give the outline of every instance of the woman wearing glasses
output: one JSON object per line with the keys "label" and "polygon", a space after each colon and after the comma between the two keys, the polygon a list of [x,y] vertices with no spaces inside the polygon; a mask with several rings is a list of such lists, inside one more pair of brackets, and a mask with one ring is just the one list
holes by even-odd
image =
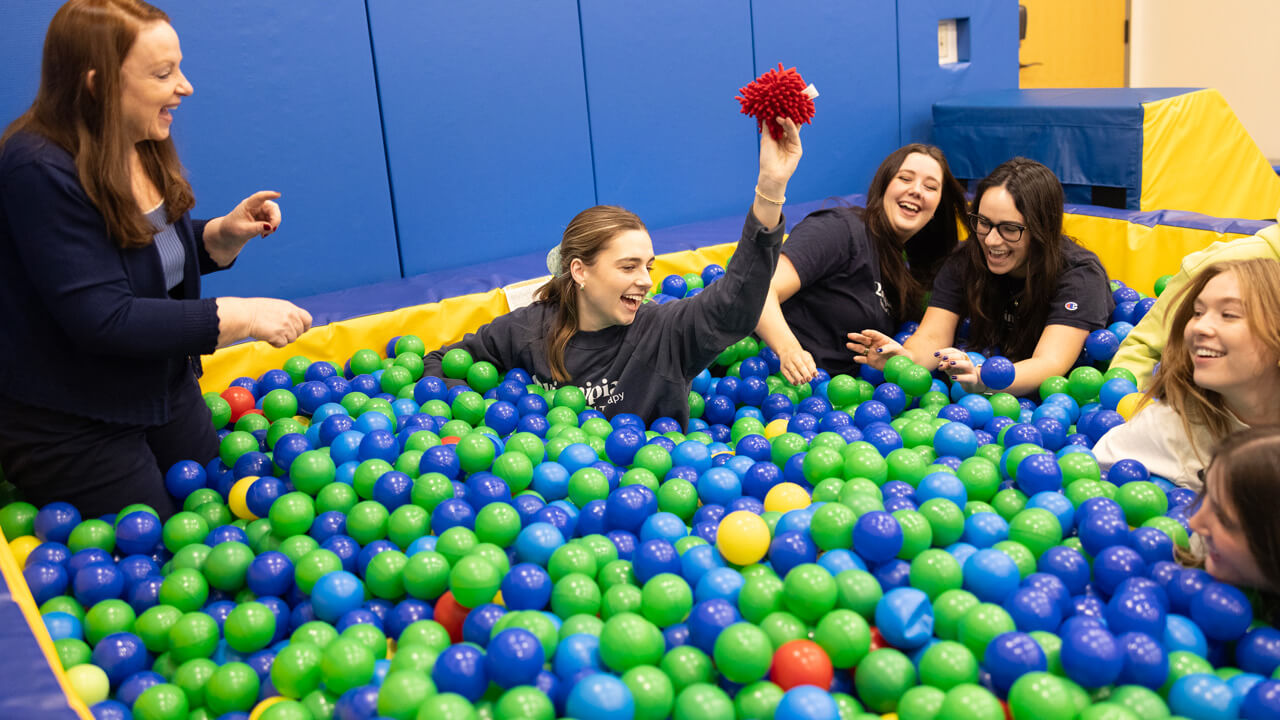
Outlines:
{"label": "woman wearing glasses", "polygon": [[920,364],[942,370],[969,392],[987,392],[969,355],[954,346],[962,318],[971,319],[966,347],[987,355],[1002,354],[1015,362],[1015,382],[1005,390],[1016,395],[1030,394],[1048,377],[1066,374],[1076,361],[1090,332],[1105,327],[1114,306],[1105,270],[1096,256],[1062,233],[1064,195],[1057,177],[1043,164],[1024,158],[1014,158],[1002,164],[978,184],[969,217],[973,240],[962,245],[943,266],[934,281],[933,292],[920,327],[903,345],[875,329],[849,334],[848,348],[862,356],[855,360],[879,369],[894,355],[907,355]]}

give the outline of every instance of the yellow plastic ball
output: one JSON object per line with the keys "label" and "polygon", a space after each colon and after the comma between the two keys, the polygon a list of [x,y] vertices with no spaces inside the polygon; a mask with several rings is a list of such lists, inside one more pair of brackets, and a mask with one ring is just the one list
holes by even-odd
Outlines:
{"label": "yellow plastic ball", "polygon": [[66,675],[73,691],[85,704],[91,706],[108,698],[110,690],[109,680],[104,670],[90,662],[72,667],[66,671]]}
{"label": "yellow plastic ball", "polygon": [[1131,420],[1137,410],[1138,403],[1142,400],[1144,394],[1140,392],[1134,392],[1123,397],[1117,404],[1116,411],[1127,421]]}
{"label": "yellow plastic ball", "polygon": [[759,562],[767,553],[771,539],[768,525],[760,516],[748,511],[735,511],[723,517],[718,527],[716,538],[716,547],[724,558],[735,565],[744,566]]}
{"label": "yellow plastic ball", "polygon": [[229,492],[228,505],[231,511],[236,517],[247,520],[255,520],[259,518],[251,512],[247,505],[247,493],[251,485],[258,480],[260,476],[247,476],[235,482]]}
{"label": "yellow plastic ball", "polygon": [[256,705],[251,712],[249,716],[249,720],[258,720],[265,711],[272,706],[290,699],[282,696],[274,696],[265,699]]}
{"label": "yellow plastic ball", "polygon": [[9,541],[9,548],[19,568],[24,568],[28,555],[42,543],[37,537],[30,535],[25,535]]}
{"label": "yellow plastic ball", "polygon": [[785,482],[771,488],[764,499],[765,510],[785,513],[791,510],[807,508],[811,503],[811,497],[805,489],[794,483]]}
{"label": "yellow plastic ball", "polygon": [[788,423],[788,419],[784,418],[780,418],[772,421],[767,424],[764,431],[764,438],[771,440],[787,432]]}

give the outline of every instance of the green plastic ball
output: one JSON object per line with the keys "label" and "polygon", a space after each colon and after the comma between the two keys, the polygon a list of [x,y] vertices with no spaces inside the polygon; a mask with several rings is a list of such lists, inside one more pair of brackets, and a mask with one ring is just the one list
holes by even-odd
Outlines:
{"label": "green plastic ball", "polygon": [[171,627],[168,636],[168,652],[176,662],[180,663],[199,658],[209,658],[216,648],[220,637],[220,632],[217,622],[208,614],[196,611],[184,613]]}
{"label": "green plastic ball", "polygon": [[761,680],[767,673],[771,665],[774,648],[768,636],[757,626],[743,621],[729,626],[718,635],[714,645],[713,658],[717,668],[727,679],[740,684],[744,684]]}
{"label": "green plastic ball", "polygon": [[129,632],[134,629],[136,622],[136,614],[132,607],[120,599],[109,599],[98,602],[84,614],[83,623],[86,638],[91,644],[95,645],[103,638],[110,634],[118,632]]}
{"label": "green plastic ball", "polygon": [[710,657],[694,646],[684,645],[673,648],[663,656],[659,665],[660,669],[671,681],[675,692],[679,693],[684,689],[695,684],[711,682],[715,679],[716,673]]}
{"label": "green plastic ball", "polygon": [[734,704],[725,691],[714,685],[707,683],[697,683],[682,689],[676,697],[673,716],[674,720],[718,720],[733,717],[734,711]]}
{"label": "green plastic ball", "polygon": [[186,720],[190,709],[187,696],[182,689],[174,685],[166,683],[161,683],[152,686],[143,691],[136,699],[132,708],[133,717],[137,720]]}
{"label": "green plastic ball", "polygon": [[826,614],[819,622],[815,630],[813,639],[826,652],[832,663],[833,667],[843,669],[855,667],[869,653],[871,638],[869,625],[863,617],[852,610],[844,609],[834,609]]}
{"label": "green plastic ball", "polygon": [[1033,672],[1022,675],[1014,682],[1009,692],[1009,706],[1016,720],[1035,718],[1047,720],[1074,720],[1077,712],[1065,683],[1062,679],[1046,672]]}
{"label": "green plastic ball", "polygon": [[944,640],[956,640],[959,635],[959,626],[962,619],[969,611],[977,606],[980,602],[974,594],[962,589],[953,589],[945,591],[933,600],[934,612],[934,630],[937,637]]}
{"label": "green plastic ball", "polygon": [[313,499],[305,493],[296,491],[278,497],[272,504],[268,513],[268,518],[271,523],[272,533],[278,537],[285,538],[294,535],[304,534],[309,530],[315,519],[316,515]]}
{"label": "green plastic ball", "polygon": [[963,645],[955,641],[943,640],[927,648],[920,659],[919,666],[920,679],[922,683],[945,691],[962,684],[977,684],[979,674],[979,666],[975,655]]}
{"label": "green plastic ball", "polygon": [[881,648],[868,654],[858,666],[853,680],[858,694],[867,708],[882,713],[894,711],[905,692],[917,683],[916,671],[909,658],[898,650],[891,648]]}
{"label": "green plastic ball", "polygon": [[247,712],[253,707],[259,693],[260,685],[259,677],[252,667],[242,662],[230,662],[217,668],[210,677],[205,687],[206,704],[209,710],[217,716],[232,712]]}
{"label": "green plastic ball", "polygon": [[600,657],[606,666],[616,672],[623,672],[639,665],[657,665],[662,657],[665,646],[662,632],[658,627],[642,616],[632,613],[622,613],[606,620],[600,636]]}
{"label": "green plastic ball", "polygon": [[998,699],[986,689],[976,684],[962,684],[954,687],[947,691],[937,717],[951,720],[1004,720],[1006,715]]}
{"label": "green plastic ball", "polygon": [[641,614],[661,629],[683,622],[688,616],[693,606],[693,592],[688,583],[683,577],[669,573],[662,573],[653,577],[644,585],[641,596]]}
{"label": "green plastic ball", "polygon": [[169,520],[165,522],[162,531],[162,539],[167,549],[172,553],[176,553],[188,545],[201,543],[208,534],[210,529],[208,522],[194,512],[182,511],[172,516]]}
{"label": "green plastic ball", "polygon": [[836,606],[838,594],[837,583],[826,568],[813,563],[807,563],[793,567],[784,580],[783,601],[786,608],[802,620],[814,622]]}
{"label": "green plastic ball", "polygon": [[209,586],[203,575],[199,571],[188,568],[182,568],[174,571],[162,581],[158,596],[160,603],[170,605],[184,612],[192,612],[203,607],[209,596]]}
{"label": "green plastic ball", "polygon": [[[957,640],[964,645],[977,657],[983,656],[989,643],[997,636],[1005,632],[1010,632],[1016,629],[1015,624],[1008,612],[998,605],[990,603],[980,603],[967,611],[961,618],[957,628]],[[935,606],[935,627],[936,629],[937,611]]]}
{"label": "green plastic ball", "polygon": [[673,708],[675,699],[675,691],[671,681],[661,670],[653,666],[645,665],[632,668],[621,675],[621,679],[631,693],[635,706],[635,720],[662,720],[670,714]]}
{"label": "green plastic ball", "polygon": [[852,569],[840,572],[836,577],[837,593],[837,607],[853,610],[869,621],[874,617],[875,608],[883,595],[883,590],[875,577],[868,572],[861,570]]}

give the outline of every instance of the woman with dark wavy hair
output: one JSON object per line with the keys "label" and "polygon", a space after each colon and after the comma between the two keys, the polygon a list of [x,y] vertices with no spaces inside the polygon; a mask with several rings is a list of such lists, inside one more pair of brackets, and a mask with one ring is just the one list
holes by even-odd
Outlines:
{"label": "woman with dark wavy hair", "polygon": [[46,34],[40,83],[35,102],[0,136],[0,315],[0,344],[8,348],[0,357],[0,464],[30,502],[71,501],[89,518],[135,503],[148,503],[165,519],[175,511],[161,474],[180,459],[207,461],[217,456],[217,438],[196,381],[200,355],[250,336],[282,347],[310,328],[310,314],[288,302],[266,298],[200,298],[200,275],[230,266],[249,239],[274,233],[281,219],[276,192],[257,192],[224,216],[204,221],[189,218],[195,200],[170,136],[173,112],[194,89],[180,69],[182,56],[178,37],[164,12],[140,0],[71,0],[57,11]]}
{"label": "woman with dark wavy hair", "polygon": [[1018,396],[1035,391],[1046,378],[1067,374],[1079,357],[1089,332],[1105,327],[1114,305],[1106,273],[1097,256],[1063,233],[1064,196],[1061,184],[1051,170],[1039,163],[1022,157],[1004,162],[978,184],[968,217],[972,236],[945,263],[935,279],[929,306],[917,331],[902,345],[875,329],[849,335],[849,348],[862,356],[855,360],[881,369],[890,357],[906,354],[919,364],[945,372],[968,392],[988,392],[971,358],[954,344],[962,318],[970,319],[966,349],[989,355],[1000,354],[1014,361],[1017,376],[1007,391]]}
{"label": "woman with dark wavy hair", "polygon": [[940,265],[956,246],[965,203],[963,188],[952,174],[940,148],[914,142],[895,151],[883,160],[869,186],[865,208],[831,208],[811,213],[792,230],[784,246],[756,332],[779,356],[781,372],[788,381],[798,386],[814,378],[819,367],[833,374],[856,372],[856,364],[845,346],[849,330],[867,328],[890,334],[905,320],[918,320],[923,310],[923,300]]}

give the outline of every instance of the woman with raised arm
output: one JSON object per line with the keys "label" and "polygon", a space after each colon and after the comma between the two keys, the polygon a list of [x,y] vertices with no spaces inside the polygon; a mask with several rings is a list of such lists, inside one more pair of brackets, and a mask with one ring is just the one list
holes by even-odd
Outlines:
{"label": "woman with raised arm", "polygon": [[761,136],[759,170],[754,199],[726,274],[694,297],[658,305],[643,300],[652,283],[649,272],[655,258],[650,238],[640,218],[617,206],[596,206],[580,212],[565,229],[551,280],[539,289],[534,303],[497,318],[455,344],[427,354],[425,369],[427,375],[442,376],[442,355],[452,348],[465,348],[475,360],[486,360],[501,369],[523,368],[547,388],[571,383],[585,388],[588,404],[610,417],[618,413],[634,413],[648,421],[667,415],[686,425],[689,417],[688,396],[692,380],[726,347],[750,333],[757,323],[777,261],[785,225],[781,211],[786,188],[802,154],[798,127],[788,119],[776,119],[786,132],[777,142],[766,132]]}

